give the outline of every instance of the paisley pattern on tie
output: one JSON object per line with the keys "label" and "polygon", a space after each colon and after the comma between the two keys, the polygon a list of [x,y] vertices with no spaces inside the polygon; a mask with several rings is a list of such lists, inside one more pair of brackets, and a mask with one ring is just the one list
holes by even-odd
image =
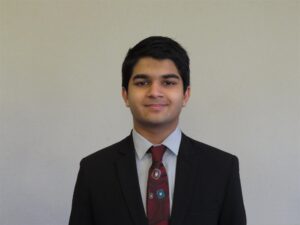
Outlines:
{"label": "paisley pattern on tie", "polygon": [[162,162],[162,158],[164,153],[166,149],[164,145],[158,145],[160,146],[151,147],[150,151],[152,155],[152,165],[149,170],[147,188],[147,213],[149,225],[168,225],[169,223],[170,209],[169,192],[168,179],[167,175],[166,170]]}

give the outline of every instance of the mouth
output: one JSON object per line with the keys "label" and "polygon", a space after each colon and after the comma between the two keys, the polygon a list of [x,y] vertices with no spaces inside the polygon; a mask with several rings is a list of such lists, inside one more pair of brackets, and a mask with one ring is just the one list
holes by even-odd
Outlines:
{"label": "mouth", "polygon": [[146,104],[145,107],[146,107],[153,110],[157,111],[161,110],[167,106],[167,104]]}

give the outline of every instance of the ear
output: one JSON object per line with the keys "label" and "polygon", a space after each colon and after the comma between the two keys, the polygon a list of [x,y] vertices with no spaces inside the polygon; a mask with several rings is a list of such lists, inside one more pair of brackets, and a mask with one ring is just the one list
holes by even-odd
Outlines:
{"label": "ear", "polygon": [[188,86],[184,94],[183,105],[181,106],[185,107],[190,97],[190,94],[191,90],[190,86]]}
{"label": "ear", "polygon": [[122,89],[122,96],[125,103],[127,107],[129,107],[128,96],[128,92],[127,91],[123,86]]}

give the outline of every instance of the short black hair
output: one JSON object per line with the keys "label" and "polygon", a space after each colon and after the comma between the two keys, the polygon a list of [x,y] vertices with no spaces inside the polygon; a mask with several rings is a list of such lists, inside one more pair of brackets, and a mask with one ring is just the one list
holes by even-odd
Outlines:
{"label": "short black hair", "polygon": [[122,65],[122,85],[128,92],[128,84],[133,72],[133,68],[141,58],[147,57],[151,57],[158,60],[169,59],[173,61],[176,66],[183,81],[183,88],[185,93],[187,88],[190,84],[190,79],[189,58],[187,53],[185,49],[178,43],[172,39],[168,37],[158,36],[151,36],[145,39],[144,39],[138,43],[132,48],[129,49]]}

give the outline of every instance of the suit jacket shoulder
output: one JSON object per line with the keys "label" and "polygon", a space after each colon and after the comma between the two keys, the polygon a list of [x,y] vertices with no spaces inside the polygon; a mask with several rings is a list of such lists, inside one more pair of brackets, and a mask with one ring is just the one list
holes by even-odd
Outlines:
{"label": "suit jacket shoulder", "polygon": [[104,166],[108,163],[112,163],[110,162],[116,160],[120,157],[120,153],[127,153],[128,150],[132,150],[134,153],[134,149],[128,147],[132,144],[132,140],[131,135],[129,135],[122,140],[118,142],[99,150],[83,158],[80,163],[82,165],[87,165],[85,164],[92,165],[100,165]]}
{"label": "suit jacket shoulder", "polygon": [[202,161],[204,159],[203,158],[211,163],[220,163],[222,164],[227,162],[231,162],[237,160],[238,160],[236,156],[223,150],[217,148],[207,144],[200,142],[189,137],[184,134],[183,134],[182,138],[182,142],[181,151],[186,151],[191,152],[187,154],[189,154],[197,159],[201,158]]}

